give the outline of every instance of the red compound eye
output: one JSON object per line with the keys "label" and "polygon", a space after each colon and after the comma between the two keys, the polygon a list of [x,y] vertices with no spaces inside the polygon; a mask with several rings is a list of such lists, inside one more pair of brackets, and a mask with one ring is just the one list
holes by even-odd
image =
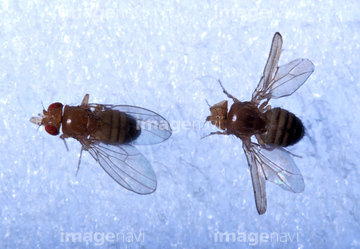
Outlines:
{"label": "red compound eye", "polygon": [[51,103],[53,104],[49,105],[48,110],[57,109],[58,108],[62,108],[63,106],[63,104],[58,102],[54,102],[56,103]]}
{"label": "red compound eye", "polygon": [[45,128],[46,132],[50,134],[50,135],[54,135],[54,136],[59,134],[59,129],[55,126],[50,124],[47,124],[46,126],[45,124]]}

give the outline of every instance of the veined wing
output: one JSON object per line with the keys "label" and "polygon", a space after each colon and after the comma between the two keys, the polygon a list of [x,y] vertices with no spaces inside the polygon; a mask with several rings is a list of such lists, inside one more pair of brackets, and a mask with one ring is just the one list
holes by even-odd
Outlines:
{"label": "veined wing", "polygon": [[278,31],[274,36],[273,38],[271,47],[268,59],[264,69],[263,76],[262,76],[258,85],[254,92],[252,97],[252,101],[254,101],[258,104],[263,98],[262,93],[265,93],[269,82],[270,82],[273,77],[278,65],[279,60],[282,50],[282,46],[283,42],[281,34]]}
{"label": "veined wing", "polygon": [[302,85],[303,85],[312,73],[315,68],[312,62],[307,59],[303,59],[299,58],[277,68],[278,60],[279,58],[274,56],[280,56],[281,48],[274,50],[279,53],[273,52],[273,46],[281,46],[282,42],[278,42],[274,44],[275,38],[278,33],[276,33],[273,40],[273,44],[270,53],[269,58],[265,67],[264,74],[259,83],[256,89],[253,94],[252,101],[258,105],[261,101],[265,99],[269,100],[271,98],[279,98],[291,95]]}
{"label": "veined wing", "polygon": [[162,142],[166,140],[171,136],[172,132],[170,125],[167,120],[158,114],[150,110],[143,108],[135,106],[123,105],[107,105],[91,104],[89,105],[95,108],[100,106],[105,109],[110,109],[119,111],[127,114],[134,118],[137,122],[138,129],[141,129],[141,135],[131,143],[138,145],[143,145],[156,144]]}
{"label": "veined wing", "polygon": [[261,165],[258,163],[256,153],[252,148],[252,145],[248,146],[244,143],[243,142],[243,147],[250,169],[253,187],[256,206],[259,215],[261,215],[265,213],[267,208],[266,185],[264,173],[261,168]]}
{"label": "veined wing", "polygon": [[147,160],[134,146],[125,144],[121,145],[109,145],[102,143],[94,143],[87,149],[92,156],[109,175],[111,177],[119,184],[125,188],[138,194],[150,194],[156,190],[157,183],[156,176],[150,164]]}
{"label": "veined wing", "polygon": [[305,187],[304,181],[302,176],[294,161],[286,150],[279,146],[274,146],[274,145],[263,147],[257,144],[249,142],[247,146],[245,142],[243,146],[250,168],[254,190],[255,200],[258,212],[261,214],[265,213],[267,203],[266,196],[265,179],[275,183],[284,189],[291,192],[298,193],[303,191]]}
{"label": "veined wing", "polygon": [[299,59],[294,60],[289,63],[282,66],[278,68],[274,78],[269,84],[269,86],[265,95],[269,96],[269,98],[279,98],[291,95],[301,86],[305,83],[305,82],[313,72],[315,68],[312,62],[307,59],[303,59],[299,58]]}
{"label": "veined wing", "polygon": [[252,148],[256,155],[257,161],[261,164],[266,180],[273,182],[285,190],[290,191],[296,193],[300,193],[304,191],[305,186],[303,178],[301,174],[294,161],[290,155],[286,150],[279,146],[273,145],[266,145],[266,147],[262,147],[258,145],[254,145]]}

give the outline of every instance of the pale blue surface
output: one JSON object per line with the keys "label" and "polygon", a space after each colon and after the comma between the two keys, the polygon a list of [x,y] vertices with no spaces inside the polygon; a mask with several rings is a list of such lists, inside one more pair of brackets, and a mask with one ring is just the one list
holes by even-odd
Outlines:
{"label": "pale blue surface", "polygon": [[[65,248],[86,246],[86,242],[61,242],[62,233],[79,233],[83,236],[90,233],[144,233],[143,242],[105,242],[103,246],[111,248],[199,248],[246,247],[257,243],[245,242],[214,243],[216,231],[250,235],[265,233],[297,233],[297,242],[264,242],[254,247],[293,248],[355,248],[360,246],[359,231],[360,184],[359,139],[360,70],[359,66],[360,8],[358,1],[302,1],[296,4],[291,1],[241,1],[199,1],[158,1],[154,4],[147,1],[80,1],[0,1],[0,113],[2,117],[0,147],[2,154],[0,173],[0,248]],[[268,212],[260,217],[256,211],[249,172],[240,139],[221,136],[199,139],[214,129],[207,127],[199,129],[209,112],[205,99],[212,105],[226,98],[216,80],[221,80],[228,91],[241,100],[249,100],[259,80],[267,58],[272,38],[277,30],[283,35],[284,43],[280,65],[300,57],[311,59],[317,69],[309,79],[292,97],[271,101],[272,106],[281,106],[297,114],[304,121],[308,136],[289,150],[303,158],[294,158],[304,177],[306,188],[300,195],[287,192],[271,183],[267,184]],[[151,163],[158,178],[158,190],[149,196],[136,195],[117,185],[85,152],[79,172],[75,177],[80,145],[76,140],[68,140],[69,153],[59,137],[53,137],[29,122],[29,118],[42,111],[41,101],[46,107],[57,100],[66,104],[79,104],[86,93],[90,93],[90,102],[137,105],[148,108],[160,114],[173,124],[174,134],[169,140],[159,145],[138,147]],[[179,129],[179,123],[185,120],[196,123],[196,129]],[[92,247],[97,246],[94,241],[87,244]]]}

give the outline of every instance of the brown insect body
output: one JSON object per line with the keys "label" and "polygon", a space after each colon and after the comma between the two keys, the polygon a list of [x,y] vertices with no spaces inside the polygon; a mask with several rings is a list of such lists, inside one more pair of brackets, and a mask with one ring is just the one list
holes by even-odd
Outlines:
{"label": "brown insect body", "polygon": [[[251,102],[241,102],[226,91],[219,80],[219,82],[225,94],[234,101],[228,113],[227,110],[227,101],[223,101],[211,107],[210,108],[211,115],[207,117],[206,121],[210,121],[214,125],[225,132],[213,132],[209,134],[235,135],[241,139],[243,143],[243,147],[250,169],[252,179],[257,210],[260,215],[266,212],[267,204],[265,180],[271,181],[288,191],[296,193],[302,192],[305,187],[302,176],[295,163],[287,151],[281,148],[296,144],[304,135],[305,129],[300,119],[290,112],[281,108],[276,108],[272,109],[267,104],[271,98],[279,98],[291,95],[294,92],[304,83],[314,70],[314,66],[310,60],[306,59],[297,59],[278,67],[278,63],[282,49],[282,38],[280,34],[276,33],[273,39],[268,60],[259,83],[252,96]],[[255,135],[258,143],[252,142],[251,137]]]}
{"label": "brown insect body", "polygon": [[[267,111],[264,113],[251,102],[244,102],[236,101],[231,107],[228,113],[224,111],[221,115],[218,110],[210,116],[207,117],[207,121],[210,121],[220,129],[225,130],[227,135],[234,135],[243,140],[249,140],[252,135],[258,136],[260,143],[265,143],[271,145],[277,145],[285,147],[295,144],[302,139],[305,133],[305,129],[300,119],[290,112],[284,109],[278,107]],[[221,102],[216,105],[222,104]]]}
{"label": "brown insect body", "polygon": [[45,130],[51,135],[58,135],[61,125],[63,134],[59,137],[63,139],[71,137],[79,141],[82,146],[82,150],[88,151],[92,156],[111,177],[122,186],[127,189],[139,194],[148,194],[154,192],[156,188],[156,176],[151,166],[147,160],[133,145],[136,144],[143,145],[159,143],[169,138],[171,134],[171,129],[169,123],[162,117],[156,113],[141,107],[122,105],[112,105],[88,104],[89,96],[90,95],[86,94],[80,106],[71,106],[67,105],[63,108],[62,104],[57,102],[50,105],[48,110],[43,110],[43,114],[39,114],[40,117],[34,117],[29,120],[36,124],[45,126]]}
{"label": "brown insect body", "polygon": [[63,138],[72,137],[78,139],[84,139],[89,137],[91,139],[98,140],[104,143],[130,143],[139,137],[141,133],[141,128],[133,117],[117,110],[105,109],[100,105],[97,106],[94,111],[87,107],[80,106],[74,107],[66,105],[64,109],[64,113],[62,119],[62,124]]}
{"label": "brown insect body", "polygon": [[[261,144],[265,143],[271,145],[277,145],[285,147],[295,144],[302,139],[305,133],[305,129],[300,119],[290,112],[281,108],[276,108],[263,112],[252,102],[243,102],[236,100],[231,107],[228,113],[223,109],[222,115],[217,108],[215,113],[213,108],[212,115],[207,117],[207,121],[210,121],[220,129],[225,130],[225,134],[230,135],[234,135],[243,140],[250,140],[251,136],[256,135],[259,139]],[[221,102],[215,105],[221,104]]]}
{"label": "brown insect body", "polygon": [[86,138],[90,135],[97,131],[99,127],[98,120],[94,115],[89,108],[81,106],[71,106],[65,105],[62,118],[62,131],[63,133],[62,138],[72,137],[78,140]]}
{"label": "brown insect body", "polygon": [[93,135],[98,139],[112,143],[129,143],[133,141],[139,137],[141,133],[141,127],[137,123],[135,119],[131,116],[122,112],[114,110],[105,110],[98,114],[100,118],[99,126],[99,130]]}
{"label": "brown insect body", "polygon": [[261,140],[267,144],[273,144],[285,147],[295,144],[302,139],[305,133],[305,129],[300,119],[290,112],[284,109],[280,108],[275,108],[265,112],[267,130],[266,134],[260,135]]}
{"label": "brown insect body", "polygon": [[248,139],[252,136],[264,133],[266,130],[266,122],[264,116],[260,111],[253,103],[249,102],[244,102],[236,101],[231,107],[229,112],[227,116],[227,132],[236,136],[242,139]]}

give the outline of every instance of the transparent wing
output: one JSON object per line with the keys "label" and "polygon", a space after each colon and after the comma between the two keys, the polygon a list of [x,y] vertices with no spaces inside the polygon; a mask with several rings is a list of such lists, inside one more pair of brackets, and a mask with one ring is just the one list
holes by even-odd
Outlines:
{"label": "transparent wing", "polygon": [[258,145],[252,147],[258,156],[258,159],[262,166],[266,180],[273,182],[285,190],[290,191],[296,193],[300,193],[304,191],[305,187],[304,181],[301,173],[290,155],[286,150],[279,146],[273,145],[266,145],[266,147],[262,147]]}
{"label": "transparent wing", "polygon": [[299,59],[294,60],[289,63],[282,66],[278,68],[274,78],[270,83],[265,94],[269,96],[269,98],[279,98],[291,95],[293,93],[301,86],[302,86],[309,77],[313,72],[315,68],[312,62],[307,59],[303,59],[299,58]]}
{"label": "transparent wing", "polygon": [[109,109],[116,110],[123,112],[131,116],[137,120],[137,124],[141,130],[141,135],[135,140],[131,143],[138,145],[143,145],[156,144],[162,142],[166,140],[171,136],[172,132],[170,125],[163,117],[156,113],[150,110],[143,108],[134,106],[124,105],[108,105],[90,104],[91,107],[97,108],[101,107],[105,109]]}
{"label": "transparent wing", "polygon": [[252,147],[246,146],[244,142],[243,144],[243,148],[246,155],[251,175],[253,187],[256,206],[259,215],[265,214],[267,207],[266,186],[264,173],[262,169],[261,170],[261,165],[258,163],[256,154],[252,149]]}
{"label": "transparent wing", "polygon": [[254,143],[247,145],[244,142],[244,149],[250,168],[253,184],[256,203],[259,214],[265,213],[266,209],[266,200],[265,179],[273,182],[284,189],[296,193],[303,192],[305,186],[303,178],[300,172],[292,158],[287,151],[282,148],[283,147],[273,145],[264,147]]}
{"label": "transparent wing", "polygon": [[281,34],[277,32],[275,34],[273,38],[271,47],[268,59],[264,69],[263,76],[262,76],[258,85],[253,94],[252,100],[255,101],[259,101],[259,102],[263,99],[265,99],[260,95],[266,91],[268,83],[270,82],[277,68],[277,67],[281,53],[282,47],[283,42]]}
{"label": "transparent wing", "polygon": [[88,149],[87,149],[92,156],[109,175],[111,177],[120,185],[129,190],[139,194],[149,194],[155,191],[157,185],[156,176],[150,164],[144,156],[132,145],[109,145],[102,143],[92,143]]}
{"label": "transparent wing", "polygon": [[250,171],[252,179],[254,193],[257,210],[260,215],[264,214],[266,211],[267,206],[266,189],[265,177],[260,167],[262,167],[257,163],[257,159],[253,151],[251,146],[247,146],[244,142],[243,144],[243,148],[247,158],[249,167],[250,167]]}
{"label": "transparent wing", "polygon": [[279,42],[274,44],[276,34],[275,34],[272,47],[270,53],[269,58],[265,67],[264,74],[260,81],[258,86],[253,94],[252,101],[258,104],[264,99],[277,98],[288,96],[295,92],[299,87],[305,83],[305,82],[313,72],[315,68],[312,62],[307,59],[303,59],[299,58],[277,68],[278,60],[280,58],[274,56],[280,56],[281,48],[276,49],[277,53],[273,52],[273,47],[277,45],[278,47]]}

